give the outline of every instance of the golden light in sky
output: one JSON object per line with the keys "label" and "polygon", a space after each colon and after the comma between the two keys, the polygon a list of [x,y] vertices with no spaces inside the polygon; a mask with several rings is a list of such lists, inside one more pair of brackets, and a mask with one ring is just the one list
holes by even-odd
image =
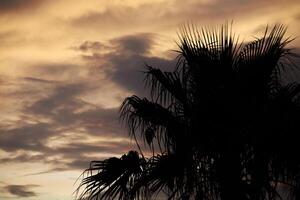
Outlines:
{"label": "golden light in sky", "polygon": [[[89,161],[123,154],[134,146],[127,136],[126,129],[118,123],[118,108],[123,99],[130,94],[146,95],[142,82],[142,70],[145,63],[169,70],[173,65],[175,43],[179,26],[185,23],[194,23],[200,26],[217,26],[227,21],[234,21],[233,27],[243,40],[260,34],[267,24],[282,23],[288,25],[288,36],[297,37],[300,33],[300,0],[294,0],[210,0],[197,1],[193,0],[158,0],[152,1],[130,0],[90,1],[72,0],[55,1],[49,0],[0,0],[0,7],[0,172],[0,199],[15,198],[34,200],[72,200],[72,193],[76,188],[73,184],[84,168],[88,167]],[[298,52],[300,42],[298,38],[292,43]]]}

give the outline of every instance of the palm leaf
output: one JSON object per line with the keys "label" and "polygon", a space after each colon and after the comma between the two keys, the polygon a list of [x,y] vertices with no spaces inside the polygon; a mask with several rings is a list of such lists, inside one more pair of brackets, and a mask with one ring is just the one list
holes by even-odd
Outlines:
{"label": "palm leaf", "polygon": [[155,137],[153,135],[152,139],[155,138],[159,140],[166,148],[166,150],[171,147],[170,144],[176,141],[182,129],[181,127],[180,116],[175,116],[169,109],[165,108],[159,104],[147,100],[146,98],[142,99],[136,96],[132,96],[125,99],[121,107],[120,112],[120,116],[123,121],[128,125],[130,134],[135,137],[138,132],[146,143],[146,137],[145,135],[149,129],[153,130],[155,133]]}
{"label": "palm leaf", "polygon": [[173,72],[163,72],[159,69],[154,68],[150,66],[147,66],[147,70],[145,73],[146,86],[150,86],[151,92],[151,97],[160,103],[167,106],[176,104],[178,107],[178,103],[175,102],[178,101],[180,106],[188,104],[187,103],[187,99],[184,85],[182,82],[182,76],[177,70]]}
{"label": "palm leaf", "polygon": [[[142,171],[144,166],[145,160],[139,157],[138,152],[131,151],[124,155],[120,158],[113,157],[102,161],[92,161],[90,168],[85,171],[91,174],[84,178],[77,190],[79,191],[84,186],[84,190],[78,198],[79,199],[84,199],[85,197],[90,200],[95,199],[111,199],[111,197],[120,199],[127,199],[129,194],[130,187],[133,187],[134,181],[139,175]],[[96,171],[96,175],[92,173]]]}
{"label": "palm leaf", "polygon": [[[285,39],[284,36],[286,32],[286,27],[280,24],[274,26],[271,30],[267,27],[264,34],[262,38],[259,38],[254,41],[249,43],[245,45],[240,55],[240,62],[239,69],[242,75],[242,78],[248,89],[253,91],[260,92],[261,90],[265,91],[268,89],[274,91],[274,88],[277,88],[278,78],[280,74],[284,67],[288,67],[289,61],[292,55],[290,51],[291,50],[285,47],[292,41],[288,38]],[[266,95],[270,92],[265,92]]]}

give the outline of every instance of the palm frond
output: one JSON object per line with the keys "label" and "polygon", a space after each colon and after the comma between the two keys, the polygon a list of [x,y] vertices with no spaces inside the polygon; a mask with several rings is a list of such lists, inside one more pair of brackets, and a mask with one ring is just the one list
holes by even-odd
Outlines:
{"label": "palm frond", "polygon": [[120,158],[113,157],[102,161],[92,161],[89,169],[86,170],[86,173],[90,173],[87,177],[83,179],[77,190],[79,190],[84,186],[84,190],[78,198],[78,199],[82,199],[87,198],[88,200],[97,199],[106,199],[117,198],[121,200],[128,199],[129,192],[131,187],[133,187],[135,180],[142,173],[144,166],[145,160],[139,157],[138,152],[131,151],[124,155]]}
{"label": "palm frond", "polygon": [[147,188],[148,194],[152,197],[157,195],[163,191],[171,193],[175,191],[175,188],[182,188],[183,168],[184,170],[181,160],[176,157],[176,155],[170,154],[165,154],[163,155],[157,155],[148,160],[147,165],[147,170],[144,171],[142,176],[140,176],[132,190],[132,194],[134,194],[142,188]]}
{"label": "palm frond", "polygon": [[155,132],[155,137],[153,135],[151,139],[155,138],[161,142],[167,149],[170,147],[170,143],[177,141],[178,135],[177,133],[182,130],[181,125],[180,118],[176,116],[168,109],[164,107],[157,103],[152,102],[144,98],[142,99],[136,96],[132,96],[125,99],[121,107],[120,112],[120,118],[125,122],[129,129],[129,133],[133,136],[137,136],[135,135],[139,133],[146,143],[146,138],[145,133],[151,129],[151,130]]}
{"label": "palm frond", "polygon": [[[218,69],[210,69],[216,73],[220,70],[232,70],[236,64],[238,60],[240,51],[243,43],[239,43],[239,38],[235,36],[232,32],[232,26],[226,24],[219,29],[203,28],[200,30],[193,26],[183,26],[180,33],[179,37],[180,44],[179,42],[180,53],[190,65],[187,67],[193,67],[193,65],[196,65],[200,68],[198,69],[208,70],[209,68],[218,67]],[[221,62],[223,69],[220,66]],[[202,65],[198,66],[200,63]]]}
{"label": "palm frond", "polygon": [[[151,67],[152,66],[147,66],[147,71],[145,71],[145,77],[146,85],[150,87],[151,91],[150,89],[151,97],[157,102],[167,106],[171,105],[176,104],[176,100],[182,106],[187,104],[187,100],[184,83],[182,81],[182,75],[176,70],[173,72],[163,72],[159,69]],[[179,106],[177,102],[177,106]]]}
{"label": "palm frond", "polygon": [[279,24],[275,25],[269,32],[269,27],[266,27],[263,37],[256,40],[245,45],[240,55],[240,62],[239,69],[247,85],[248,89],[252,86],[252,90],[256,91],[265,90],[270,86],[271,90],[277,87],[276,85],[278,81],[277,78],[282,70],[282,67],[288,67],[288,61],[292,55],[291,50],[285,47],[292,41],[290,38],[284,38],[286,31],[286,26]]}

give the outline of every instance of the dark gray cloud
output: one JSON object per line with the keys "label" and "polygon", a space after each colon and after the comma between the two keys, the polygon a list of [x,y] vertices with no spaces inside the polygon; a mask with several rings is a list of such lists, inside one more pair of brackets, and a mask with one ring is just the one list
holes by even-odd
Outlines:
{"label": "dark gray cloud", "polygon": [[34,8],[38,5],[42,3],[42,1],[38,0],[1,0],[0,3],[0,11],[2,12],[6,12],[19,11],[30,8]]}
{"label": "dark gray cloud", "polygon": [[54,135],[55,133],[52,126],[48,124],[44,123],[39,123],[37,124],[25,124],[24,126],[13,128],[5,129],[7,128],[1,128],[0,141],[0,149],[11,152],[16,151],[21,149],[25,150],[38,151],[42,151],[46,149],[46,147],[42,144],[46,142],[48,138]]}
{"label": "dark gray cloud", "polygon": [[101,65],[101,69],[105,68],[109,69],[106,73],[110,80],[116,83],[123,88],[134,92],[138,95],[145,96],[147,95],[147,91],[144,86],[144,74],[145,66],[148,65],[155,67],[158,67],[164,70],[173,70],[175,65],[175,60],[171,60],[151,55],[151,52],[156,44],[157,35],[149,33],[138,33],[140,34],[128,35],[110,40],[106,46],[112,50],[107,53],[102,53],[100,52],[89,55],[82,55],[86,60],[95,62],[100,61],[105,63]]}
{"label": "dark gray cloud", "polygon": [[132,144],[131,146],[128,142],[122,141],[120,142],[110,142],[106,143],[101,141],[102,145],[90,144],[92,145],[86,144],[69,144],[73,147],[68,146],[60,149],[57,149],[58,152],[64,152],[64,157],[70,159],[71,157],[71,162],[65,162],[63,166],[66,167],[61,169],[59,170],[63,170],[78,169],[83,170],[89,167],[89,163],[94,160],[102,160],[108,157],[88,156],[91,153],[98,153],[100,152],[105,154],[106,153],[117,155],[124,154],[130,149],[132,149]]}
{"label": "dark gray cloud", "polygon": [[295,20],[300,21],[300,13],[299,13],[295,15],[294,18]]}
{"label": "dark gray cloud", "polygon": [[[39,154],[33,154],[27,153],[27,149],[21,153],[19,152],[17,156],[9,155],[0,159],[1,164],[19,163],[28,162],[34,163],[32,162],[51,164],[49,165],[54,167],[50,170],[41,172],[37,172],[37,174],[44,173],[49,173],[55,171],[62,171],[76,169],[84,170],[89,164],[90,160],[100,160],[106,158],[102,156],[100,157],[95,155],[102,155],[109,155],[113,154],[116,155],[125,153],[132,148],[132,144],[127,140],[121,140],[117,142],[107,141],[102,140],[98,142],[71,142],[59,147],[47,147],[43,146],[43,148],[39,149]],[[35,173],[31,175],[37,175]],[[20,150],[20,148],[17,149]]]}
{"label": "dark gray cloud", "polygon": [[[35,163],[33,162],[50,164],[50,166],[53,166],[52,169],[46,171],[34,173],[28,175],[34,175],[53,172],[56,171],[63,171],[76,169],[83,170],[87,168],[91,160],[101,160],[107,158],[102,156],[95,156],[99,153],[105,155],[107,152],[109,156],[110,155],[115,154],[113,155],[123,154],[133,147],[128,141],[112,142],[106,142],[100,141],[97,143],[81,143],[77,142],[69,143],[61,147],[49,148],[41,150],[39,155],[32,155],[28,153],[24,152],[16,156],[8,156],[0,159],[1,164],[22,163],[27,163],[25,162]],[[51,156],[60,157],[58,158],[54,158]]]}
{"label": "dark gray cloud", "polygon": [[120,54],[145,54],[149,53],[151,49],[155,43],[154,39],[155,35],[150,33],[142,33],[144,34],[139,34],[123,36],[115,39],[112,39],[110,42],[112,45],[116,47],[116,52]]}
{"label": "dark gray cloud", "polygon": [[129,56],[120,56],[116,57],[112,56],[109,57],[111,63],[116,70],[111,74],[111,79],[118,84],[123,87],[134,92],[138,95],[147,96],[149,91],[145,88],[144,81],[144,75],[143,71],[145,70],[145,66],[148,65],[162,69],[167,70],[173,70],[175,65],[175,61],[169,60],[163,58],[155,57],[149,57],[136,54]]}
{"label": "dark gray cloud", "polygon": [[78,50],[83,52],[92,51],[90,52],[101,51],[103,49],[108,48],[105,45],[97,41],[96,42],[94,41],[86,41],[83,43],[78,47],[75,47],[75,50]]}
{"label": "dark gray cloud", "polygon": [[62,84],[54,88],[54,90],[47,96],[38,100],[31,105],[26,108],[26,111],[33,114],[40,115],[49,115],[54,114],[61,111],[64,112],[68,111],[68,113],[73,111],[82,105],[82,103],[78,101],[76,101],[76,96],[83,93],[88,89],[88,85],[83,83],[76,83],[74,84]]}
{"label": "dark gray cloud", "polygon": [[[83,170],[89,168],[90,164],[90,162],[93,160],[87,157],[84,157],[84,159],[80,159],[74,160],[70,162],[67,163],[66,166],[67,164],[66,168],[64,168],[57,170],[56,168],[56,171],[62,171],[68,169],[76,169]],[[97,158],[97,160],[102,160],[102,158]]]}
{"label": "dark gray cloud", "polygon": [[34,82],[38,84],[39,83],[47,83],[48,85],[48,83],[52,84],[53,83],[57,83],[57,81],[49,80],[42,79],[33,77],[22,77],[22,79],[26,80],[24,81]]}
{"label": "dark gray cloud", "polygon": [[8,185],[4,187],[5,192],[20,198],[33,197],[37,196],[37,193],[32,190],[32,188],[39,186],[37,185]]}
{"label": "dark gray cloud", "polygon": [[[1,127],[0,131],[4,133],[0,135],[0,148],[7,151],[26,150],[40,151],[47,150],[43,144],[52,136],[59,136],[65,131],[69,131],[76,130],[76,128],[84,128],[88,134],[101,135],[122,136],[125,131],[122,130],[118,121],[118,108],[104,108],[90,104],[81,100],[81,99],[77,96],[91,90],[87,83],[76,83],[74,84],[62,84],[55,86],[51,93],[43,97],[38,99],[23,109],[23,115],[35,118],[38,121],[34,124],[21,123],[9,128]],[[49,122],[39,122],[38,118],[45,118],[49,120]],[[77,111],[83,108],[83,111]],[[39,83],[42,80],[38,80]]]}
{"label": "dark gray cloud", "polygon": [[[90,157],[86,155],[98,153],[122,153],[129,148],[128,141],[121,141],[118,143],[112,143],[109,138],[107,141],[100,141],[97,143],[83,142],[86,135],[91,135],[115,138],[124,137],[125,130],[121,128],[118,119],[118,108],[105,108],[83,101],[79,96],[94,90],[94,82],[84,81],[78,81],[74,83],[51,81],[39,78],[29,77],[23,77],[16,82],[29,82],[33,88],[44,85],[49,85],[48,90],[39,91],[40,95],[25,104],[22,110],[21,118],[19,121],[9,122],[8,126],[0,124],[0,149],[5,151],[10,154],[4,154],[0,161],[2,163],[29,162],[39,162],[51,164],[53,166],[60,166],[54,168],[53,171],[61,170],[76,169],[83,166],[83,162],[98,158]],[[53,137],[68,142],[62,147],[51,147],[47,146],[49,141]],[[33,92],[23,92],[21,96],[31,96]],[[28,87],[28,84],[20,84],[21,90],[27,90],[22,87]],[[65,134],[67,133],[74,132],[74,135]],[[80,135],[77,129],[82,129]],[[62,159],[53,159],[58,156]],[[35,154],[30,153],[34,150]],[[16,156],[13,153],[18,152]],[[82,165],[77,164],[82,162]]]}
{"label": "dark gray cloud", "polygon": [[36,74],[33,74],[34,78],[39,77],[40,80],[49,78],[48,80],[48,81],[52,81],[53,80],[49,80],[50,78],[54,80],[59,80],[61,76],[77,77],[80,71],[85,69],[84,67],[76,64],[70,63],[61,63],[53,62],[50,62],[46,63],[38,63],[34,65],[27,67],[31,70]]}
{"label": "dark gray cloud", "polygon": [[[48,95],[44,97],[37,100],[30,105],[25,108],[23,112],[29,114],[36,116],[40,116],[51,119],[53,125],[59,127],[63,127],[66,129],[74,129],[78,127],[85,128],[87,133],[95,135],[100,133],[104,134],[118,135],[122,135],[123,131],[120,129],[120,125],[118,121],[118,108],[103,108],[81,100],[79,96],[87,92],[91,92],[95,89],[93,83],[85,82],[80,82],[72,84],[60,84],[54,88],[52,92]],[[84,110],[79,112],[80,109]]]}
{"label": "dark gray cloud", "polygon": [[113,137],[118,136],[125,136],[124,134],[125,130],[121,128],[121,124],[119,122],[119,117],[118,108],[106,108],[96,107],[96,108],[85,111],[80,113],[76,113],[74,116],[75,120],[73,121],[78,121],[78,124],[85,128],[87,132],[93,135],[98,135],[101,133],[105,135],[109,135]]}

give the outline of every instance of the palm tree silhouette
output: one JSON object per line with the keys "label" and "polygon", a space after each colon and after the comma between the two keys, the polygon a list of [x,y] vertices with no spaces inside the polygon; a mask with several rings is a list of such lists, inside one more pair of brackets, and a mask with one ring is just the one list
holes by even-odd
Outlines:
{"label": "palm tree silhouette", "polygon": [[[231,26],[225,25],[218,29],[198,29],[190,24],[181,28],[179,39],[178,62],[174,71],[165,72],[147,65],[145,72],[145,82],[150,89],[151,99],[135,96],[127,97],[121,106],[120,117],[128,127],[130,135],[135,139],[140,152],[131,151],[120,158],[111,158],[101,161],[92,161],[90,167],[84,172],[88,174],[82,181],[77,191],[83,188],[77,199],[152,199],[161,193],[165,193],[168,199],[242,200],[251,199],[271,199],[287,198],[286,194],[295,199],[300,199],[300,157],[296,155],[299,151],[297,136],[299,132],[299,102],[300,86],[296,83],[283,84],[280,79],[286,72],[294,68],[292,61],[295,55],[286,46],[292,40],[284,37],[287,28],[282,25],[275,25],[271,29],[267,27],[263,36],[250,42],[239,42],[238,38],[232,33]],[[151,149],[151,153],[145,156],[138,142],[143,141]]]}

